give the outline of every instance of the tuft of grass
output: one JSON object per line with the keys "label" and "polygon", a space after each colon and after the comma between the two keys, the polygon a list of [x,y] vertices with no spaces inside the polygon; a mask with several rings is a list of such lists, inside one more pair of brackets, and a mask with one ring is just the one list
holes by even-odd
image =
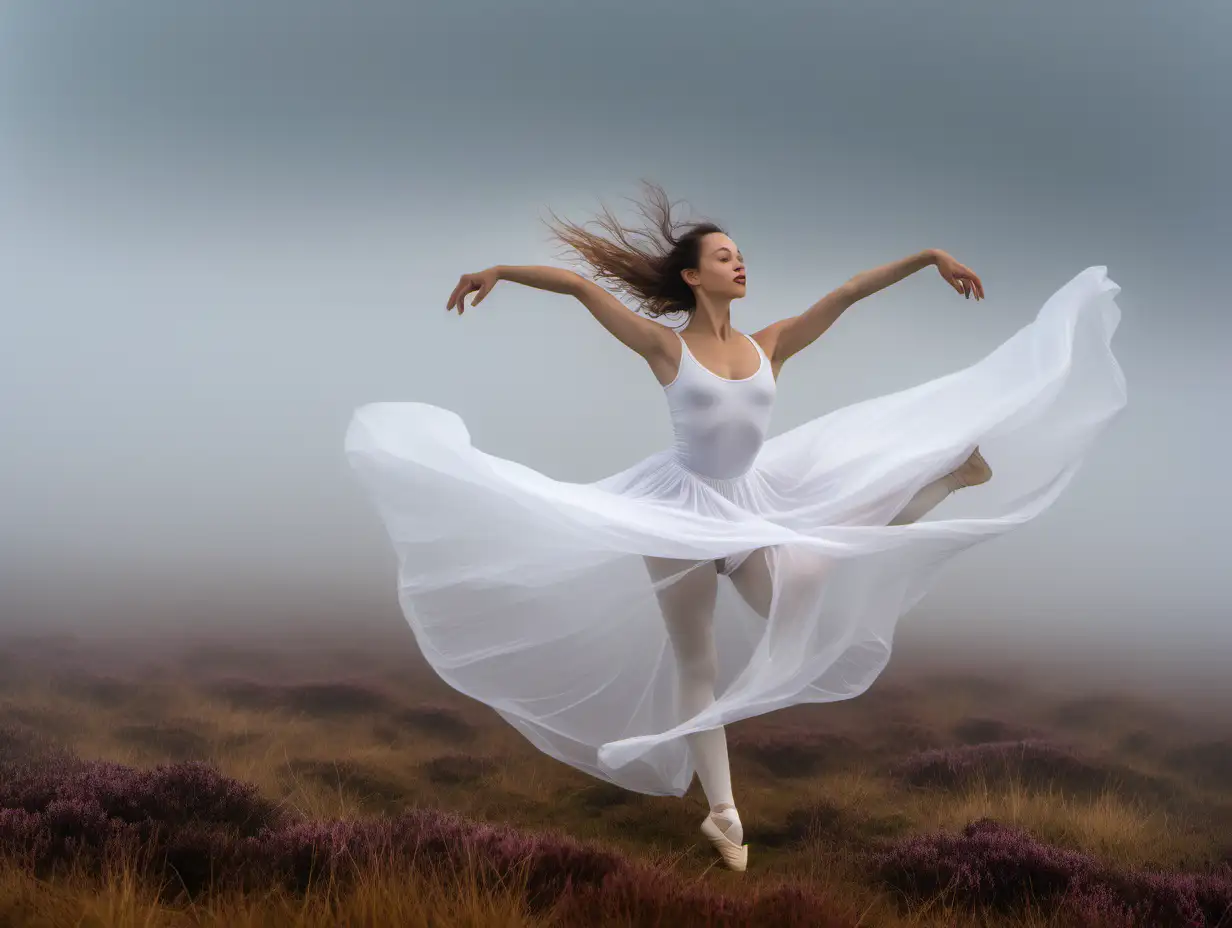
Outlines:
{"label": "tuft of grass", "polygon": [[[0,751],[12,764],[56,763],[64,774],[49,794],[46,779],[0,772],[0,793],[25,796],[19,809],[0,806],[1,826],[21,851],[0,880],[0,922],[51,923],[236,924],[306,923],[571,925],[576,924],[827,924],[905,926],[1051,926],[1143,923],[1143,899],[1198,899],[1232,863],[1232,798],[1219,779],[1228,733],[1213,722],[1197,739],[1167,714],[1108,698],[1068,700],[1069,715],[1049,708],[1052,699],[1001,680],[945,677],[949,688],[897,682],[841,704],[798,706],[727,727],[736,796],[752,853],[748,874],[726,873],[698,831],[707,801],[696,780],[684,801],[624,791],[543,756],[488,708],[464,699],[429,674],[408,674],[406,648],[347,663],[350,680],[329,678],[337,656],[296,654],[262,661],[239,649],[162,673],[135,654],[122,660],[70,642],[24,651],[0,696]],[[871,866],[875,855],[931,834],[961,839],[967,826],[988,818],[1027,835],[1039,857],[1077,853],[1102,874],[1085,895],[1028,891],[1001,904],[953,891],[912,895]],[[222,782],[236,784],[264,816],[245,825],[175,791],[195,768],[205,797]],[[597,878],[585,877],[593,853],[616,855],[621,864]],[[453,816],[452,831],[431,825],[438,815]]]}

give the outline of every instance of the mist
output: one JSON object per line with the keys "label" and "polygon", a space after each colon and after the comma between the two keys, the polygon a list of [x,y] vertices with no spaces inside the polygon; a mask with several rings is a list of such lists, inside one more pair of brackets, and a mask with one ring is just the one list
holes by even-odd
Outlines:
{"label": "mist", "polygon": [[748,295],[733,306],[735,325],[748,332],[803,309],[856,273],[928,247],[942,247],[982,276],[988,299],[963,301],[929,268],[859,303],[783,372],[772,435],[860,399],[902,389],[975,362],[1032,319],[1047,297],[1087,266],[1106,264],[1124,314],[1112,347],[1126,374],[1130,400],[1061,499],[1036,522],[964,554],[901,625],[902,642],[925,653],[974,660],[995,656],[1139,675],[1152,686],[1219,677],[1232,650],[1226,546],[1230,316],[1217,280],[1229,235],[1228,8],[1214,4],[1118,2],[786,4],[636,3],[586,11],[569,4],[214,3],[184,8],[143,0],[86,6],[46,1],[0,9],[0,428],[0,629],[112,636],[323,634],[350,640],[373,629],[410,636],[396,604],[394,553],[341,452],[350,411],[367,401],[420,400],[458,411],[478,447],[566,480],[597,480],[666,445],[671,433],[654,376],[570,298],[504,283],[462,319],[444,309],[459,275],[495,264],[568,264],[543,222],[549,211],[581,223],[607,205],[631,223],[642,177],[661,183],[686,217],[715,219],[739,242],[748,266]]}

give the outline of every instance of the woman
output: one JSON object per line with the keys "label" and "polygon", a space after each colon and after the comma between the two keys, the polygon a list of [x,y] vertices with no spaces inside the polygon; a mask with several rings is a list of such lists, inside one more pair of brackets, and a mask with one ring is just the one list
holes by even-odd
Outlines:
{"label": "woman", "polygon": [[[628,231],[604,211],[611,241],[566,222],[553,231],[603,278],[639,302],[639,315],[587,277],[556,267],[499,266],[461,276],[445,307],[463,314],[468,293],[475,307],[503,280],[576,297],[611,334],[642,357],[663,388],[675,434],[674,446],[594,484],[567,483],[473,448],[462,420],[444,409],[415,403],[372,403],[354,412],[345,447],[379,510],[399,556],[399,600],[426,658],[452,687],[490,705],[542,751],[599,778],[645,793],[682,796],[697,773],[711,808],[701,827],[728,867],[744,871],[748,854],[731,787],[724,724],[794,704],[848,699],[864,691],[887,664],[896,620],[920,600],[938,569],[960,551],[1037,516],[1064,490],[1093,440],[1125,403],[1124,379],[1108,345],[1120,317],[1104,267],[1089,267],[1049,299],[1035,319],[976,365],[903,391],[842,408],[766,440],[779,370],[860,300],[930,265],[964,298],[984,299],[980,278],[942,250],[931,249],[857,275],[805,310],[747,336],[732,327],[731,302],[746,293],[745,263],[737,243],[713,222],[678,228],[662,189],[651,186],[651,248],[631,242]],[[979,447],[997,459],[1000,485],[1002,504],[990,497],[979,518],[917,521],[950,494],[992,477]],[[678,331],[646,317],[684,315]]]}

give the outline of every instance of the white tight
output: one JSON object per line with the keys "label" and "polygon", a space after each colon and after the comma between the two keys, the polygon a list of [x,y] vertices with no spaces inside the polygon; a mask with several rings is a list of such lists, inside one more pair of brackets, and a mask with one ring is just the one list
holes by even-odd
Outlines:
{"label": "white tight", "polygon": [[[647,568],[652,580],[657,582],[684,572],[680,577],[656,591],[677,661],[679,678],[678,700],[684,718],[695,715],[713,702],[718,673],[718,658],[713,631],[713,613],[717,595],[718,572],[714,563],[646,557]],[[700,782],[713,811],[734,804],[725,729],[720,727],[686,735]],[[764,548],[751,553],[729,576],[742,598],[764,619],[769,615],[774,582]],[[946,498],[958,486],[949,474],[923,487],[889,524],[896,525],[915,521]]]}
{"label": "white tight", "polygon": [[908,524],[915,521],[934,508],[961,485],[954,473],[950,473],[928,484],[916,493],[903,509],[887,524],[892,525]]}
{"label": "white tight", "polygon": [[[656,591],[677,662],[679,679],[678,700],[682,717],[687,718],[700,712],[715,700],[714,690],[718,673],[718,657],[713,631],[713,612],[717,595],[717,572],[713,563],[696,564],[692,561],[646,557],[647,567],[653,581],[659,581],[684,571],[688,572]],[[686,735],[703,789],[712,808],[723,803],[734,803],[724,727]]]}

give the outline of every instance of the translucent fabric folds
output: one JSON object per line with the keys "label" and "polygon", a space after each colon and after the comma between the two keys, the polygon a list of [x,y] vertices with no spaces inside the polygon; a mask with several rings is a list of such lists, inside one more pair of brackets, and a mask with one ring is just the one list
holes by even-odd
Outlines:
{"label": "translucent fabric folds", "polygon": [[[684,735],[799,703],[841,700],[861,694],[887,665],[896,621],[919,601],[940,569],[961,551],[1041,515],[1068,485],[1092,443],[1126,403],[1125,378],[1109,347],[1121,314],[1105,266],[1085,269],[1049,298],[1035,318],[976,364],[912,388],[847,406],[767,440],[747,473],[729,480],[706,479],[685,468],[669,449],[594,484],[567,483],[474,448],[463,420],[448,410],[412,402],[376,402],[356,409],[345,437],[346,453],[387,529],[399,559],[398,598],[424,655],[448,685],[490,706],[545,753],[603,780],[643,793],[681,796],[695,773]],[[720,668],[715,702],[691,718],[677,710],[677,664],[657,595],[692,570],[653,580],[645,557],[679,559],[703,570],[754,550],[764,557],[774,587],[764,619],[721,577],[713,621]],[[969,516],[887,525],[921,487],[957,468],[977,445],[995,472],[990,483],[958,491]]]}

